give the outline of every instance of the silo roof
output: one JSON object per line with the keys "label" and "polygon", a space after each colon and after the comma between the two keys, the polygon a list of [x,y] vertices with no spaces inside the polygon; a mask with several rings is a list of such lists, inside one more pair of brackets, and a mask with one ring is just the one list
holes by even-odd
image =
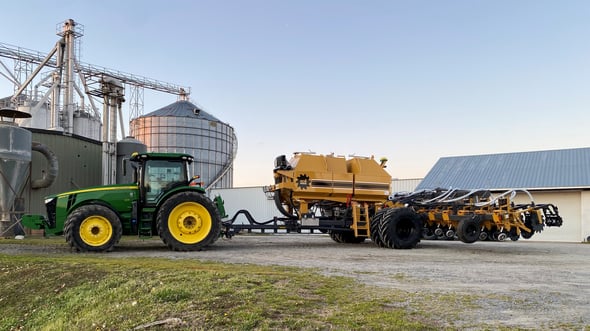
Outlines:
{"label": "silo roof", "polygon": [[163,107],[143,116],[144,117],[156,116],[161,117],[167,116],[180,117],[187,117],[203,119],[211,121],[221,122],[219,119],[188,101],[184,100],[180,100],[164,107]]}

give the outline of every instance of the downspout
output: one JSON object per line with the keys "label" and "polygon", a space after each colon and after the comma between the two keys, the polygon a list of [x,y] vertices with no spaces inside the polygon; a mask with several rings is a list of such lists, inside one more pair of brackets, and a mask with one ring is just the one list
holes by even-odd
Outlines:
{"label": "downspout", "polygon": [[41,153],[46,159],[48,163],[48,171],[43,174],[43,178],[37,179],[31,181],[31,188],[34,189],[46,188],[53,184],[58,174],[58,160],[56,155],[45,145],[38,142],[32,141],[32,150]]}

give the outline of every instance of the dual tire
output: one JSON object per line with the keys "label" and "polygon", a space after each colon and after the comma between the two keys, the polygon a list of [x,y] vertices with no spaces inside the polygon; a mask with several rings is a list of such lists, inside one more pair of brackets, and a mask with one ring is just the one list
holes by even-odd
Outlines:
{"label": "dual tire", "polygon": [[374,243],[381,247],[400,249],[407,249],[414,248],[420,241],[422,234],[422,230],[423,226],[422,221],[419,215],[409,208],[386,208],[377,212],[371,220],[370,226],[371,238]]}

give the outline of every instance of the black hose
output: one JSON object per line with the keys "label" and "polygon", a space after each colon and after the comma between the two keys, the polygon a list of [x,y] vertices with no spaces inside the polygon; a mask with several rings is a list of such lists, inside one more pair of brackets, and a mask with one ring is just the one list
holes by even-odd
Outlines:
{"label": "black hose", "polygon": [[267,225],[274,222],[284,220],[286,219],[280,218],[273,219],[263,222],[259,222],[255,220],[248,210],[246,210],[242,209],[242,210],[237,211],[232,218],[226,221],[222,222],[224,226],[229,226],[233,224],[236,220],[239,215],[242,214],[244,215],[250,224],[261,225]]}
{"label": "black hose", "polygon": [[[280,213],[289,218],[290,219],[295,219],[299,218],[297,216],[290,213],[284,208],[282,202],[280,198],[280,189],[279,191],[275,191],[273,192],[275,204]],[[291,209],[292,207],[294,211],[295,209],[291,199],[290,203]]]}

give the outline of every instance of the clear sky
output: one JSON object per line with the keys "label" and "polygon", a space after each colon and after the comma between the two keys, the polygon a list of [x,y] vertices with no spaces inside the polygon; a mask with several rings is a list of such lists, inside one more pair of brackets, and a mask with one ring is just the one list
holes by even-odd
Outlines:
{"label": "clear sky", "polygon": [[[234,174],[236,186],[271,185],[274,157],[300,151],[383,157],[389,158],[388,171],[395,178],[422,178],[440,157],[582,147],[589,147],[590,127],[590,1],[459,0],[355,1],[316,0],[276,1],[269,0],[233,1],[70,1],[12,1],[1,4],[3,15],[0,42],[48,53],[57,40],[56,26],[70,17],[84,26],[81,61],[190,87],[192,91],[190,100],[235,128],[239,144]],[[176,102],[175,96],[145,90],[145,113]],[[12,87],[0,76],[0,96],[11,95]]]}

